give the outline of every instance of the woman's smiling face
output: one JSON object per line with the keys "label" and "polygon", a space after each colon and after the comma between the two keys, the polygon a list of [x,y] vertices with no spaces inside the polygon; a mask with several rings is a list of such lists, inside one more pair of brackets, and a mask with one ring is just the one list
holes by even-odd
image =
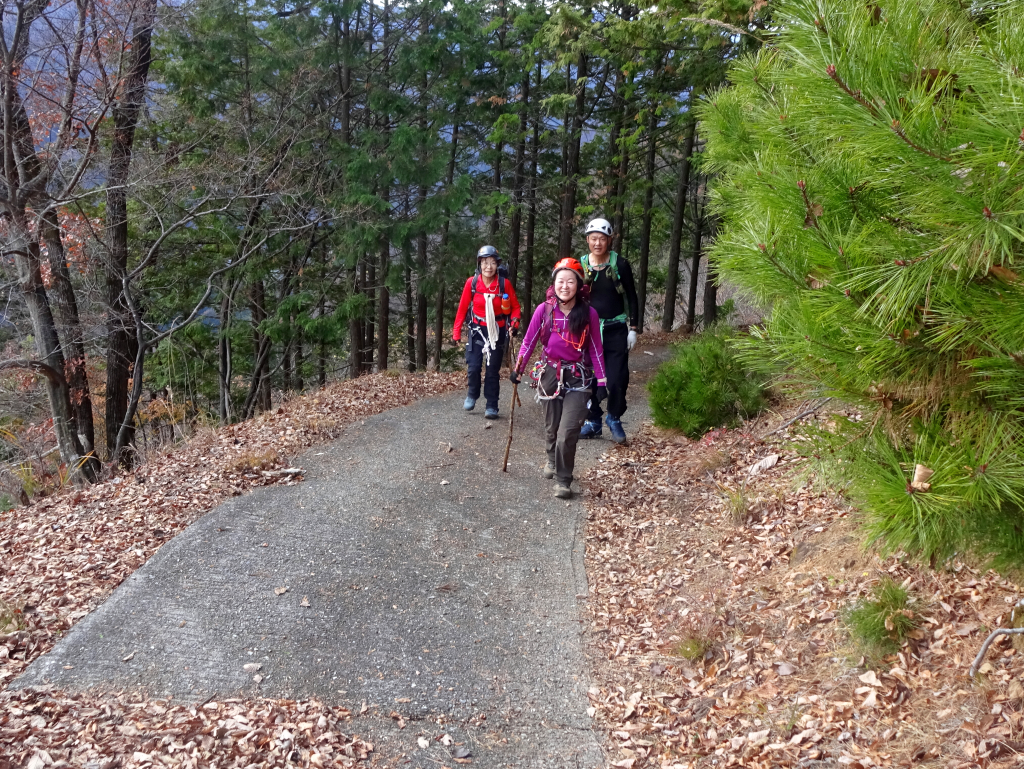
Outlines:
{"label": "woman's smiling face", "polygon": [[496,259],[492,257],[486,257],[480,260],[480,266],[481,274],[484,278],[489,280],[494,277],[497,272],[498,263]]}
{"label": "woman's smiling face", "polygon": [[556,274],[554,282],[554,291],[559,300],[563,302],[567,302],[576,296],[578,285],[578,277],[573,271],[566,269],[562,269]]}

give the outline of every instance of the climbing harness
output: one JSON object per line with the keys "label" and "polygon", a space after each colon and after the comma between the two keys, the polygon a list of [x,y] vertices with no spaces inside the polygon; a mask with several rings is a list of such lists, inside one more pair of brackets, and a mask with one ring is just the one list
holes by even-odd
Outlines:
{"label": "climbing harness", "polygon": [[[587,366],[581,362],[573,362],[551,359],[544,356],[536,362],[530,374],[531,381],[530,387],[536,389],[535,401],[539,402],[556,399],[568,392],[590,392],[593,381],[593,375]],[[557,380],[555,390],[552,394],[545,391],[542,381],[543,374],[549,365],[555,368]]]}
{"label": "climbing harness", "polygon": [[[590,391],[593,380],[593,375],[589,367],[582,361],[566,361],[549,358],[545,352],[535,364],[530,374],[530,387],[536,390],[535,399],[538,403],[542,401],[555,399],[567,392],[582,391]],[[552,331],[578,352],[582,352],[585,345],[588,329],[584,328],[578,342],[569,331],[567,336],[564,327],[566,321],[563,317],[563,328],[559,329],[554,320],[554,304],[546,301],[547,309],[542,324],[540,336],[542,345],[546,346]],[[557,381],[555,392],[551,393],[545,391],[541,382],[544,371],[550,365],[556,369]]]}
{"label": "climbing harness", "polygon": [[481,317],[474,312],[478,280],[482,283],[482,277],[479,271],[472,278],[471,286],[469,336],[469,345],[473,344],[473,333],[479,334],[482,342],[485,366],[489,366],[491,352],[496,349],[500,336],[499,318],[503,319],[507,326],[510,314],[497,314],[494,309],[494,299],[506,295],[505,276],[503,272],[503,264],[498,271],[497,279],[498,293],[494,294],[484,290],[485,317]]}

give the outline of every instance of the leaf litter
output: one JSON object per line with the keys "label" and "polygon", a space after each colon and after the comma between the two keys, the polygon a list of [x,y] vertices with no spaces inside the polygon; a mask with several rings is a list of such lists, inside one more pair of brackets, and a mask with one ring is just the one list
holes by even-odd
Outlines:
{"label": "leaf litter", "polygon": [[0,618],[7,618],[0,626],[0,767],[76,765],[98,767],[158,765],[150,754],[169,766],[246,766],[257,747],[266,766],[348,766],[370,754],[372,745],[344,734],[337,725],[351,716],[347,711],[311,702],[257,700],[208,703],[198,710],[181,705],[111,696],[74,695],[46,690],[11,691],[7,685],[176,534],[227,499],[260,486],[301,483],[303,469],[289,465],[291,456],[336,438],[343,427],[359,419],[465,386],[463,372],[404,374],[386,372],[337,383],[293,399],[244,423],[199,432],[190,441],[170,447],[133,471],[83,489],[71,489],[0,514]]}
{"label": "leaf litter", "polygon": [[[594,667],[589,712],[606,732],[610,766],[623,769],[713,767],[845,767],[908,766],[925,761],[942,767],[1013,766],[1024,763],[1024,657],[1008,636],[996,641],[977,681],[968,678],[969,666],[988,630],[1008,623],[1022,588],[999,574],[955,560],[939,571],[920,567],[901,554],[885,559],[863,547],[855,510],[837,493],[817,488],[796,451],[800,423],[763,441],[743,429],[769,434],[770,423],[716,431],[697,442],[646,425],[628,447],[614,447],[586,475],[589,644]],[[886,576],[912,591],[918,625],[893,655],[867,656],[852,640],[844,616]]]}

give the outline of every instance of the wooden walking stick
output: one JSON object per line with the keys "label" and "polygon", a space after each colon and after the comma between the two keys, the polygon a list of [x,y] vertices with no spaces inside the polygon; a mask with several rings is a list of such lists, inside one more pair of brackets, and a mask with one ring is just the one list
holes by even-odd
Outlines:
{"label": "wooden walking stick", "polygon": [[[509,431],[504,454],[502,471],[507,473],[507,467],[511,444],[513,437],[513,424],[515,407],[518,402],[521,407],[521,402],[518,395],[518,381],[513,386],[513,393],[511,401],[509,425]],[[509,345],[509,364],[510,372],[512,369],[511,358],[511,342]]]}
{"label": "wooden walking stick", "polygon": [[516,404],[519,400],[518,391],[518,382],[513,387],[513,393],[510,411],[509,426],[509,430],[506,444],[504,454],[502,471],[507,473],[508,460],[513,437],[513,427],[514,413]]}

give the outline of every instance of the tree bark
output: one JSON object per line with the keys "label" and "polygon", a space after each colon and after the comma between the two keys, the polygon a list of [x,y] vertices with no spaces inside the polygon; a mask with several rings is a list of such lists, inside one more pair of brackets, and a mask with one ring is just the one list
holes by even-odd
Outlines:
{"label": "tree bark", "polygon": [[[439,372],[441,364],[441,356],[444,340],[444,312],[446,291],[443,270],[447,262],[451,215],[450,206],[445,202],[445,216],[437,261],[437,271],[439,287],[437,301],[435,307],[435,329],[434,370]],[[454,181],[460,128],[460,124],[456,122],[453,126],[448,166],[446,173],[446,189],[451,189]]]}
{"label": "tree bark", "polygon": [[704,329],[708,328],[717,321],[718,317],[717,308],[717,273],[713,265],[709,262],[707,267],[703,298],[703,325]]}
{"label": "tree bark", "polygon": [[28,224],[21,216],[15,215],[9,223],[8,246],[14,255],[20,290],[28,308],[36,338],[35,342],[40,364],[46,366],[49,370],[38,369],[46,374],[47,393],[61,460],[77,478],[82,477],[90,481],[95,480],[95,469],[91,463],[83,461],[83,450],[74,426],[74,415],[64,374],[65,361],[48,299],[40,272],[39,242],[32,238]]}
{"label": "tree bark", "polygon": [[[612,222],[613,228],[613,238],[612,249],[619,253],[623,253],[623,244],[625,224],[625,208],[630,155],[629,146],[620,138],[618,169],[615,179],[615,202]],[[627,99],[623,99],[623,125],[629,125],[631,102]],[[632,85],[634,75],[630,74],[628,82]]]}
{"label": "tree bark", "polygon": [[692,208],[693,213],[692,220],[693,231],[692,246],[692,257],[685,329],[687,333],[692,333],[695,328],[695,312],[700,264],[702,256],[703,232],[704,214],[699,204],[695,193]]}
{"label": "tree bark", "polygon": [[233,297],[237,285],[230,277],[225,276],[223,281],[222,296],[219,313],[218,355],[219,359],[219,416],[222,424],[229,424],[233,419],[233,409],[231,397],[232,361],[230,332]]}
{"label": "tree bark", "polygon": [[376,334],[376,327],[374,317],[377,307],[378,288],[377,281],[376,256],[371,253],[367,255],[366,276],[365,286],[368,299],[368,306],[369,312],[364,321],[364,350],[363,357],[364,369],[368,372],[372,372],[373,368]]}
{"label": "tree bark", "polygon": [[41,235],[46,245],[57,321],[62,330],[66,348],[65,357],[65,373],[74,420],[73,429],[79,436],[84,454],[92,455],[95,463],[95,438],[93,414],[93,407],[87,375],[83,335],[76,298],[71,279],[56,211],[49,208],[44,214],[40,223]]}
{"label": "tree bark", "polygon": [[[387,213],[379,238],[379,248],[377,316],[377,340],[376,355],[377,371],[387,370],[389,351],[390,293],[387,284],[390,267],[390,238],[388,222],[391,216]],[[390,208],[390,185],[386,182],[382,196],[387,208]]]}
{"label": "tree bark", "polygon": [[662,320],[662,331],[670,332],[674,324],[679,272],[679,262],[692,155],[695,138],[695,124],[690,120],[686,127],[677,189],[665,292],[665,305]]}
{"label": "tree bark", "polygon": [[137,340],[123,285],[127,269],[128,246],[127,190],[136,128],[143,104],[151,61],[151,41],[156,12],[156,0],[142,0],[136,8],[138,14],[131,43],[131,62],[124,80],[124,95],[112,109],[113,133],[107,179],[105,230],[108,250],[106,272],[108,323],[107,336],[107,375],[105,412],[106,444],[110,461],[120,465],[128,462],[128,455],[114,456],[118,436],[127,413],[129,394],[129,378],[137,353]]}
{"label": "tree bark", "polygon": [[571,255],[579,171],[586,92],[587,62],[586,54],[581,52],[578,59],[576,74],[576,81],[573,85],[576,93],[575,105],[570,122],[565,128],[569,133],[565,172],[560,203],[558,258],[563,258]]}
{"label": "tree bark", "polygon": [[415,313],[413,289],[413,279],[411,265],[411,255],[405,252],[404,257],[405,299],[406,331],[407,351],[407,370],[413,372],[416,368],[416,342]]}
{"label": "tree bark", "polygon": [[523,189],[525,174],[525,156],[527,136],[529,127],[528,121],[530,90],[530,78],[528,72],[522,83],[523,92],[520,116],[519,135],[516,146],[513,188],[513,205],[510,223],[510,232],[508,261],[510,278],[514,286],[517,281],[523,207]]}
{"label": "tree bark", "polygon": [[[638,327],[644,329],[647,298],[648,279],[655,178],[658,121],[656,96],[652,93],[648,110],[647,148],[645,170],[645,190],[638,271],[636,285],[638,305]],[[660,56],[656,63],[651,84],[652,89],[656,89],[662,65]]]}
{"label": "tree bark", "polygon": [[[502,141],[497,141],[495,145],[495,159],[493,167],[493,180],[495,191],[500,194],[502,188],[501,161],[504,146]],[[492,214],[490,225],[490,239],[492,243],[496,242],[500,225],[500,208],[496,205]]]}
{"label": "tree bark", "polygon": [[[425,226],[421,225],[417,238],[416,312],[415,332],[416,336],[416,369],[425,370],[427,366],[427,344],[428,302],[426,292],[426,284],[428,272],[428,240]],[[421,185],[418,191],[418,200],[417,207],[418,213],[422,218],[427,196],[427,190],[425,186]]]}
{"label": "tree bark", "polygon": [[[528,206],[526,234],[525,238],[523,295],[521,299],[525,319],[527,324],[532,317],[533,309],[534,254],[537,206],[537,189],[539,154],[540,119],[539,115],[534,115],[532,136],[530,146],[531,166],[527,188]],[[537,68],[537,77],[538,91],[542,80],[542,65],[538,61]]]}

